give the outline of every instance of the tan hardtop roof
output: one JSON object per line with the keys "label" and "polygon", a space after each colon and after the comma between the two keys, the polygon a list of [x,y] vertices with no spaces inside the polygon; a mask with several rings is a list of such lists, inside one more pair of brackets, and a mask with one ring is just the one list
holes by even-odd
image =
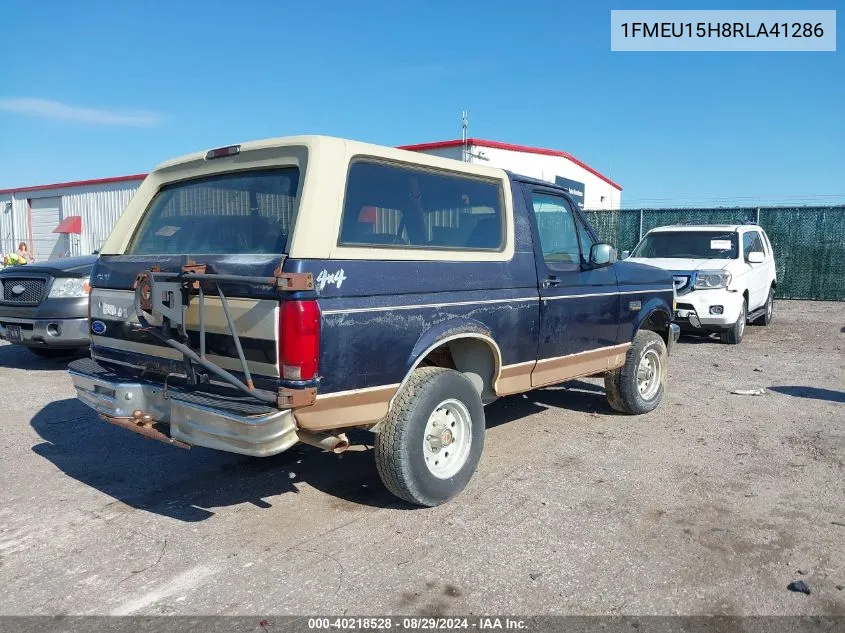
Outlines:
{"label": "tan hardtop roof", "polygon": [[[364,155],[373,157],[405,162],[500,179],[507,176],[505,170],[488,166],[467,163],[453,159],[435,156],[402,149],[324,135],[303,135],[297,136],[279,137],[229,144],[240,145],[241,156],[255,150],[282,148],[288,146],[304,146],[316,154],[324,153],[348,156]],[[207,152],[214,148],[208,148],[204,150],[164,161],[155,167],[154,172],[205,159]],[[224,163],[228,158],[213,159]]]}
{"label": "tan hardtop roof", "polygon": [[500,185],[503,193],[503,209],[508,230],[504,246],[500,251],[458,253],[453,250],[382,248],[378,252],[382,259],[407,260],[467,259],[473,261],[509,261],[514,251],[512,195],[508,173],[502,169],[404,150],[333,137],[315,135],[274,138],[241,143],[239,153],[206,159],[209,150],[228,146],[218,146],[161,163],[145,179],[126,207],[101,251],[105,254],[122,254],[126,252],[129,242],[152,199],[163,186],[178,182],[187,182],[212,175],[307,164],[300,188],[299,209],[315,209],[321,212],[297,213],[293,231],[289,237],[288,257],[306,259],[372,259],[372,248],[337,245],[349,163],[358,156],[371,157],[377,160],[388,160],[490,180]]}

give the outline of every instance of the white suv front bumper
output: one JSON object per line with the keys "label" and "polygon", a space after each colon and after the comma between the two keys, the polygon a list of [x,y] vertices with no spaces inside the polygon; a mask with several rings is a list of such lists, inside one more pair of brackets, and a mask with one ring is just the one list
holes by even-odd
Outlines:
{"label": "white suv front bumper", "polygon": [[677,297],[676,317],[682,326],[687,324],[693,328],[700,329],[724,329],[733,325],[739,317],[744,299],[742,294],[724,289],[709,289],[705,290],[694,290]]}

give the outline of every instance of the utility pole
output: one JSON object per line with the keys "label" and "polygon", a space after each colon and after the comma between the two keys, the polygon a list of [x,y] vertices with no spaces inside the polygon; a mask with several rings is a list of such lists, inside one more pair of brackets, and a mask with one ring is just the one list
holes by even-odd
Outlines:
{"label": "utility pole", "polygon": [[469,163],[474,159],[477,161],[488,161],[490,160],[483,152],[473,153],[470,151],[468,134],[468,111],[463,110],[461,114],[462,130],[462,161]]}

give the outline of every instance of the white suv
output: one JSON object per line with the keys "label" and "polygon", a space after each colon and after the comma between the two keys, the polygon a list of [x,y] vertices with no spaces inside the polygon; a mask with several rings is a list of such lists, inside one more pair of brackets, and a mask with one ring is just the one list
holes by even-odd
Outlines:
{"label": "white suv", "polygon": [[[748,321],[768,326],[772,318],[774,289],[777,282],[774,255],[770,240],[763,229],[756,225],[676,225],[660,227],[649,231],[630,254],[629,261],[642,263],[669,270],[673,275],[677,298],[676,309],[677,321],[683,332],[718,332],[722,342],[732,344],[741,343]],[[629,256],[623,251],[622,258]]]}

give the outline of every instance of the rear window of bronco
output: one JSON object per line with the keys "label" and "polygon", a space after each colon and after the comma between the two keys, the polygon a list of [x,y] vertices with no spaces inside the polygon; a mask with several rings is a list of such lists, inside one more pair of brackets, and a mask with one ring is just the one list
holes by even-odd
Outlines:
{"label": "rear window of bronco", "polygon": [[299,171],[296,166],[274,169],[249,171],[217,175],[175,183],[162,187],[152,200],[129,246],[127,253],[148,255],[192,253],[211,254],[280,254],[285,252],[289,235],[295,218]]}
{"label": "rear window of bronco", "polygon": [[467,177],[445,172],[408,167],[404,165],[358,159],[350,165],[339,244],[344,245],[373,245],[418,248],[499,250],[504,243],[503,200],[501,183],[476,177]]}

